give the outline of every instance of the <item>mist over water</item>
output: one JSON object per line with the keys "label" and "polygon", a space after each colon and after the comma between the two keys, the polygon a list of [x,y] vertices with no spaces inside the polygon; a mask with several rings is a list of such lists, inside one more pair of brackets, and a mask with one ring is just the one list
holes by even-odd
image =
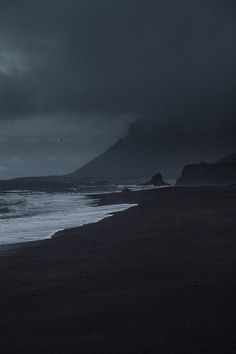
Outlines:
{"label": "mist over water", "polygon": [[110,216],[115,212],[125,210],[135,204],[124,204],[104,206],[96,206],[96,202],[87,196],[79,193],[51,193],[41,192],[19,191],[5,193],[0,193],[0,244],[8,244],[40,240],[50,238],[56,232],[68,228],[82,226],[82,225],[96,222]]}

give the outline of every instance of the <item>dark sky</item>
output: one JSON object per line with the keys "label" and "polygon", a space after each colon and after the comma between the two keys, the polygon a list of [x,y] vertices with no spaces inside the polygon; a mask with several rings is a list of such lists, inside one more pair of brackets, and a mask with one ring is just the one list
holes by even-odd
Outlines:
{"label": "dark sky", "polygon": [[84,0],[1,0],[0,7],[0,178],[7,178],[25,175],[34,175],[69,172],[104,150],[126,131],[129,122],[141,117],[148,122],[155,120],[160,128],[168,121],[174,130],[180,123],[188,132],[209,130],[213,133],[219,125],[232,140],[235,133],[231,124],[235,123],[236,35],[236,6],[234,0]]}

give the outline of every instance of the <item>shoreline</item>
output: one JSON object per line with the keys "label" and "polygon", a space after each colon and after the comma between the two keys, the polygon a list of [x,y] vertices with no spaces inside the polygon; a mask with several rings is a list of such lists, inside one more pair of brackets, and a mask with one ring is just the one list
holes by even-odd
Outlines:
{"label": "shoreline", "polygon": [[[46,221],[43,220],[44,216],[39,213],[34,215],[33,217],[26,215],[26,218],[13,218],[12,222],[8,219],[3,219],[4,224],[0,226],[1,234],[0,253],[4,251],[4,249],[17,248],[21,245],[27,245],[27,243],[41,241],[53,238],[55,234],[59,234],[61,231],[97,222],[111,216],[115,213],[137,205],[130,203],[128,204],[120,203],[109,205],[100,205],[97,203],[98,199],[97,193],[92,195],[77,193],[73,206],[68,209],[64,203],[63,199],[56,204],[56,211],[51,208],[46,216]],[[59,219],[57,215],[57,208],[62,215]],[[41,218],[39,224],[37,224],[37,218]],[[13,230],[19,230],[18,235]],[[35,204],[38,203],[36,199]]]}
{"label": "shoreline", "polygon": [[[155,187],[154,188],[150,188],[142,190],[137,190],[130,192],[133,194],[125,194],[121,192],[114,192],[88,193],[90,194],[84,193],[83,195],[91,199],[94,204],[93,207],[100,206],[104,206],[124,204],[130,204],[131,206],[123,210],[119,211],[114,211],[111,215],[109,211],[103,218],[103,219],[78,226],[73,227],[69,228],[59,229],[51,234],[46,238],[41,239],[37,239],[34,241],[27,241],[15,243],[4,244],[0,244],[0,257],[5,254],[2,252],[9,252],[23,248],[24,249],[35,245],[36,247],[38,243],[43,243],[58,237],[64,237],[64,235],[72,230],[76,230],[89,225],[98,223],[117,214],[121,213],[139,205],[137,203],[132,205],[133,196],[140,193],[154,191],[160,189],[164,189]],[[172,185],[174,186],[169,186],[164,188],[182,188]],[[115,204],[113,204],[113,197],[115,201]],[[128,203],[124,203],[125,200]]]}
{"label": "shoreline", "polygon": [[60,236],[41,241],[36,241],[0,258],[0,302],[1,306],[0,329],[0,349],[5,354],[18,352],[27,353],[101,353],[194,353],[233,353],[236,349],[235,329],[236,317],[236,306],[235,302],[236,290],[236,239],[235,234],[236,190],[235,186],[211,187],[174,187],[137,192],[108,194],[100,196],[99,201],[100,205],[116,203],[138,203],[137,207],[128,209],[96,223],[64,230]]}
{"label": "shoreline", "polygon": [[[70,232],[72,230],[78,230],[83,227],[86,226],[87,226],[100,223],[101,222],[116,215],[124,212],[130,209],[138,206],[138,204],[131,204],[131,202],[129,207],[128,205],[125,209],[117,211],[113,211],[109,212],[106,214],[104,216],[101,220],[95,221],[78,226],[73,227],[69,228],[61,229],[52,234],[48,239],[40,240],[38,240],[38,242],[43,241],[50,239],[53,239],[58,237],[62,237],[66,234]],[[114,206],[117,205],[122,204],[124,203],[116,203],[118,204],[114,204]],[[101,206],[104,205],[110,205],[108,204],[101,204]],[[106,193],[109,194],[114,194],[112,193]]]}

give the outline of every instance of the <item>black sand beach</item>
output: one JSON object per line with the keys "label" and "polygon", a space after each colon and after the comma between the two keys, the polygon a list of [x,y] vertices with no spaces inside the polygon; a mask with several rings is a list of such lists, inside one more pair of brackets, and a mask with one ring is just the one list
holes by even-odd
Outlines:
{"label": "black sand beach", "polygon": [[11,353],[69,353],[236,353],[236,186],[223,187],[178,187],[159,189],[149,191],[102,195],[100,203],[112,203],[127,202],[138,203],[138,206],[97,223],[65,231],[53,239],[20,246],[11,252],[2,251],[0,258],[0,352],[4,354]]}

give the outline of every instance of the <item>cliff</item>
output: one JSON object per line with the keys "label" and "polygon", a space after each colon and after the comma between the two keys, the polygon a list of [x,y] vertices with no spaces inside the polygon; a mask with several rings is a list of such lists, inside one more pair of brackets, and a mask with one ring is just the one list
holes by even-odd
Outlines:
{"label": "cliff", "polygon": [[236,154],[232,154],[227,156],[220,160],[214,163],[210,163],[202,162],[198,164],[188,165],[185,166],[180,177],[178,179],[176,183],[179,185],[188,184],[194,185],[205,184],[227,184],[236,183]]}
{"label": "cliff", "polygon": [[96,158],[80,168],[70,175],[70,178],[77,178],[87,180],[106,180],[117,183],[137,182],[142,182],[146,180],[156,172],[157,168],[161,168],[162,161],[161,150],[154,136],[147,137],[149,132],[142,129],[139,125],[139,123],[135,123],[130,125],[128,133],[126,137],[117,141],[117,142],[102,154]]}
{"label": "cliff", "polygon": [[200,137],[195,133],[192,135],[182,129],[176,135],[175,129],[170,122],[167,121],[165,126],[159,126],[157,122],[152,122],[139,120],[131,125],[125,138],[119,140],[105,152],[97,157],[68,176],[70,179],[95,180],[106,180],[116,183],[143,183],[156,173],[156,171],[162,171],[163,175],[165,179],[176,179],[179,175],[184,165],[189,161],[199,161],[203,156],[207,159],[213,159],[223,151],[220,144],[216,147],[208,136],[204,139]]}

